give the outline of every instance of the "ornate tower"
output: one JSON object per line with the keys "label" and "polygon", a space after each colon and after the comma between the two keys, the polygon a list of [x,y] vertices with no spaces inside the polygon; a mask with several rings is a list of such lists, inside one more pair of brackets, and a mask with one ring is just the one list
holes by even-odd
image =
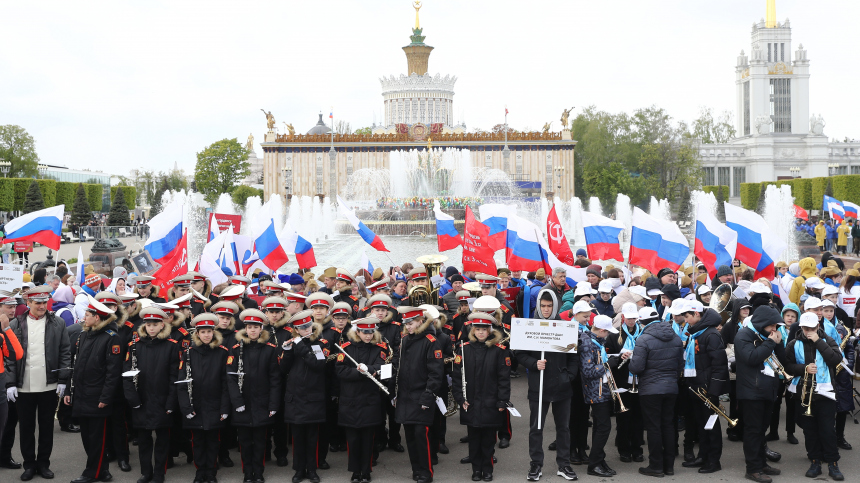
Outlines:
{"label": "ornate tower", "polygon": [[407,74],[415,73],[419,75],[423,75],[429,72],[428,67],[429,57],[434,47],[424,44],[425,36],[421,35],[423,30],[420,26],[418,13],[421,7],[420,2],[415,2],[414,7],[416,11],[416,21],[413,33],[410,37],[411,43],[403,48],[407,58],[408,67]]}

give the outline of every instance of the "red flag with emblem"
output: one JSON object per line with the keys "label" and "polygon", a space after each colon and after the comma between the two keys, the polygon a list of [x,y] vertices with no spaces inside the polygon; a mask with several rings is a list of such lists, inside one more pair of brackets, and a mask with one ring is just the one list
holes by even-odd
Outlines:
{"label": "red flag with emblem", "polygon": [[567,265],[573,265],[574,261],[574,256],[563,230],[556,213],[554,205],[551,209],[547,218],[547,235],[549,247],[553,254],[563,263]]}
{"label": "red flag with emblem", "polygon": [[170,281],[176,277],[184,274],[188,272],[187,229],[177,247],[174,257],[160,268],[152,275],[155,279],[152,283],[164,290],[169,290],[173,285]]}
{"label": "red flag with emblem", "polygon": [[473,271],[486,274],[495,275],[497,271],[494,259],[494,251],[489,244],[489,227],[476,219],[470,207],[466,205],[465,228],[463,242],[462,261],[463,271]]}

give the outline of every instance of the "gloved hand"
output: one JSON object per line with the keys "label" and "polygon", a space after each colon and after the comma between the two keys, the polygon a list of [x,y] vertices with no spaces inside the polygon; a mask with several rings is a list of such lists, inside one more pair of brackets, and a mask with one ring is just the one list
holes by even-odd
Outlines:
{"label": "gloved hand", "polygon": [[270,411],[269,413],[269,417],[273,417],[271,416],[275,415],[276,411]]}
{"label": "gloved hand", "polygon": [[14,402],[15,402],[18,396],[18,392],[17,387],[13,386],[8,388],[7,388],[6,392],[7,400]]}
{"label": "gloved hand", "polygon": [[367,367],[364,363],[360,363],[358,367],[357,367],[359,371],[363,373],[367,372]]}
{"label": "gloved hand", "polygon": [[449,387],[452,386],[453,382],[451,375],[446,375],[447,380],[447,384]]}
{"label": "gloved hand", "polygon": [[195,417],[196,415],[197,414],[193,412],[187,415],[186,416],[187,419],[191,419]]}
{"label": "gloved hand", "polygon": [[244,405],[237,408],[236,409],[237,412],[243,412],[245,410],[245,406]]}
{"label": "gloved hand", "polygon": [[64,384],[58,384],[56,391],[56,394],[61,397],[63,396],[66,388],[66,385]]}
{"label": "gloved hand", "polygon": [[225,421],[223,420],[227,419],[228,415],[226,414],[222,414],[220,418],[221,421]]}

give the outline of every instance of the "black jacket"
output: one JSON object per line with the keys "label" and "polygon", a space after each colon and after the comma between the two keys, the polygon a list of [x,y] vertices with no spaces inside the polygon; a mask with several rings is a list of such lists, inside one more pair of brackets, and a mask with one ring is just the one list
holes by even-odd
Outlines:
{"label": "black jacket", "polygon": [[627,365],[630,372],[639,376],[637,386],[640,395],[678,394],[678,379],[683,373],[683,343],[674,331],[670,322],[653,322],[646,326],[635,344],[633,356]]}
{"label": "black jacket", "polygon": [[[40,342],[45,344],[46,378],[46,384],[65,383],[69,380],[71,360],[70,343],[65,323],[62,318],[55,316],[53,312],[46,312],[45,333],[45,340]],[[26,312],[10,321],[10,327],[20,343],[24,353],[22,359],[4,358],[6,380],[6,387],[16,386],[21,389],[28,350],[28,334],[27,322],[28,312]]]}
{"label": "black jacket", "polygon": [[170,338],[176,341],[180,345],[180,349],[183,350],[188,349],[191,345],[191,332],[187,329],[185,321],[185,316],[178,311],[176,311],[174,315],[174,319],[172,323],[172,329]]}
{"label": "black jacket", "polygon": [[325,380],[327,397],[339,397],[339,381],[336,375],[335,366],[335,357],[327,357],[332,354],[336,355],[341,352],[335,346],[335,344],[342,346],[344,343],[348,342],[347,333],[351,326],[349,323],[342,329],[337,328],[332,320],[323,326],[323,330],[319,340],[326,352],[327,358],[327,363],[325,369]]}
{"label": "black jacket", "polygon": [[[189,398],[188,384],[177,384],[177,394],[179,409],[183,416],[183,428],[207,430],[224,427],[221,415],[230,415],[230,399],[227,385],[226,362],[229,356],[227,348],[221,344],[223,338],[219,332],[215,331],[212,341],[204,345],[196,333],[191,336],[192,346],[181,352],[181,359],[175,380],[184,380],[188,378],[190,370],[192,394]],[[196,415],[192,418],[186,418],[191,413]]]}
{"label": "black jacket", "polygon": [[177,410],[176,397],[176,369],[179,363],[179,344],[169,338],[171,327],[167,323],[154,339],[148,336],[142,324],[137,333],[138,340],[132,341],[123,366],[123,372],[132,370],[132,360],[136,355],[137,367],[140,372],[137,378],[138,383],[136,387],[131,376],[123,378],[125,396],[131,409],[133,427],[152,430],[172,427],[174,421],[171,414],[167,414],[168,410],[173,411]]}
{"label": "black jacket", "polygon": [[773,308],[766,306],[761,306],[756,308],[751,320],[755,330],[744,327],[739,329],[734,339],[734,352],[736,360],[736,369],[737,399],[775,401],[783,385],[777,373],[770,377],[762,372],[766,359],[775,353],[780,363],[785,363],[785,351],[782,343],[777,344],[763,332],[764,327],[782,321],[780,314]]}
{"label": "black jacket", "polygon": [[[835,340],[825,334],[820,327],[817,332],[819,339],[814,343],[805,337],[805,333],[801,330],[797,333],[796,338],[791,340],[785,348],[786,356],[785,370],[793,376],[800,377],[796,390],[798,395],[802,393],[803,376],[807,365],[815,362],[816,357],[815,352],[820,352],[824,362],[829,367],[831,383],[835,385],[836,377],[835,370],[842,360],[842,355]],[[798,363],[795,353],[795,344],[803,344],[804,363]],[[825,396],[815,394],[812,400],[817,400]],[[815,378],[810,376],[809,385]]]}
{"label": "black jacket", "polygon": [[[226,366],[228,372],[239,372],[239,363],[242,359],[243,384],[240,391],[239,384],[239,374],[227,374],[227,381],[233,411],[231,421],[232,426],[251,427],[259,427],[274,423],[274,416],[270,417],[269,412],[279,410],[281,394],[281,381],[278,356],[281,349],[268,342],[269,333],[263,329],[257,341],[250,341],[244,328],[236,333],[236,342],[231,349]],[[235,409],[245,406],[241,413]]]}
{"label": "black jacket", "polygon": [[[123,386],[121,377],[123,360],[120,337],[116,331],[116,316],[112,316],[90,328],[82,326],[82,332],[77,342],[72,374],[73,387],[67,384],[65,395],[72,395],[72,417],[106,417],[112,414],[118,387]],[[98,408],[99,403],[107,404],[104,408]]]}
{"label": "black jacket", "polygon": [[396,397],[395,420],[401,424],[411,424],[429,426],[433,424],[435,414],[438,410],[435,401],[435,393],[440,391],[444,383],[443,351],[438,346],[435,329],[428,319],[412,334],[403,334],[398,352],[395,352],[394,359],[397,371],[394,378],[396,391],[391,394]]}
{"label": "black jacket", "polygon": [[[286,423],[301,424],[321,423],[326,421],[326,359],[329,353],[328,345],[320,340],[323,329],[321,325],[315,322],[310,336],[302,339],[297,343],[293,344],[291,349],[283,351],[281,366],[281,371],[286,374],[286,388],[284,398],[284,419]],[[312,346],[319,346],[325,357],[319,360],[313,351]]]}
{"label": "black jacket", "polygon": [[352,293],[351,289],[339,292],[339,294],[332,297],[335,303],[340,302],[344,302],[352,307],[352,312],[350,315],[351,320],[357,320],[360,316],[360,298]]}
{"label": "black jacket", "polygon": [[[339,381],[340,390],[338,418],[338,425],[346,427],[357,428],[374,427],[384,424],[383,413],[380,409],[380,394],[384,394],[378,386],[366,376],[359,372],[355,364],[344,355],[339,353],[335,365],[336,376]],[[386,343],[382,341],[381,335],[377,331],[370,343],[362,342],[353,329],[347,333],[348,341],[341,346],[356,362],[365,364],[370,374],[378,373],[390,354],[390,349]]]}
{"label": "black jacket", "polygon": [[[629,362],[623,365],[619,370],[622,360],[620,356],[625,343],[629,337],[624,330],[625,323],[623,323],[618,329],[619,334],[609,334],[606,339],[605,348],[608,354],[618,354],[615,356],[610,356],[610,367],[616,382],[619,388],[629,388],[633,385],[628,383],[629,377]],[[637,337],[641,337],[642,333],[641,331]],[[639,341],[634,342],[634,350],[635,344]]]}
{"label": "black jacket", "polygon": [[698,347],[695,353],[695,361],[696,377],[685,377],[687,384],[694,389],[704,387],[710,396],[718,396],[728,392],[728,373],[727,356],[722,338],[717,328],[722,321],[718,313],[711,309],[705,309],[701,318],[697,324],[691,327],[687,324],[687,332],[691,334],[705,330],[697,339],[688,343],[697,343]]}
{"label": "black jacket", "polygon": [[[462,354],[456,355],[452,378],[454,398],[460,408],[460,424],[472,427],[502,427],[506,421],[505,412],[510,399],[511,386],[510,381],[511,355],[507,348],[499,343],[505,336],[498,330],[493,330],[488,339],[482,343],[477,340],[474,335],[470,333],[469,342],[463,343]],[[462,383],[464,366],[466,375],[466,393],[464,398]],[[469,404],[468,411],[462,410],[462,406],[467,400]]]}

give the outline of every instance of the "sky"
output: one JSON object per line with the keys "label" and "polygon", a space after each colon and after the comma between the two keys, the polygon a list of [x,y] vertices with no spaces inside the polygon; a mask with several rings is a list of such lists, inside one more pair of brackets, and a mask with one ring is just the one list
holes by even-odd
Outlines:
{"label": "sky", "polygon": [[[255,134],[257,155],[267,127],[262,109],[273,112],[282,133],[284,120],[303,133],[317,122],[319,111],[349,123],[354,130],[382,119],[381,77],[406,73],[406,58],[401,48],[408,44],[416,16],[409,0],[243,1],[9,1],[0,4],[0,124],[20,124],[35,138],[37,151],[44,163],[125,175],[132,169],[170,170],[175,164],[192,174],[198,151],[223,138],[237,138],[243,144],[251,132]],[[425,0],[420,16],[426,43],[435,47],[429,62],[430,74],[456,75],[455,120],[485,130],[502,121],[507,106],[511,128],[537,130],[549,120],[558,131],[561,111],[575,105],[574,116],[587,106],[618,113],[657,104],[678,120],[691,121],[705,105],[719,112],[734,109],[736,59],[742,49],[749,53],[751,24],[765,17],[767,0],[565,0],[499,1]],[[811,62],[810,112],[824,116],[830,138],[860,138],[856,81],[860,76],[855,48],[860,44],[860,3],[847,0],[777,0],[777,19],[791,19],[794,48],[803,43]]]}

